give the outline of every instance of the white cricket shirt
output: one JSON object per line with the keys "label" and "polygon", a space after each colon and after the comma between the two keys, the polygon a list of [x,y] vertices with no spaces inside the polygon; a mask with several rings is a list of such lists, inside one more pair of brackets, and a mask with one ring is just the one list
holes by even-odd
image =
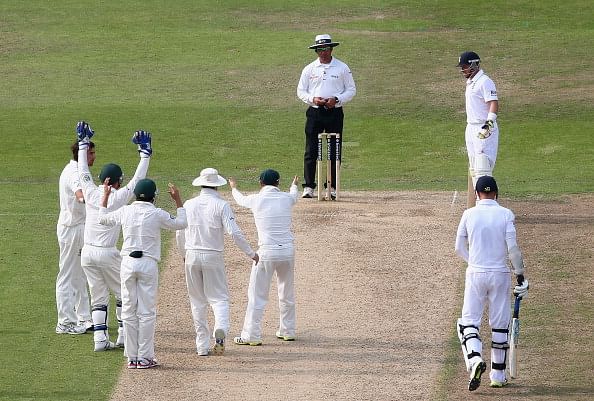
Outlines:
{"label": "white cricket shirt", "polygon": [[185,202],[184,207],[186,211],[188,226],[185,230],[179,230],[176,234],[177,245],[183,256],[186,250],[194,250],[224,252],[224,236],[225,232],[231,235],[237,246],[250,258],[254,257],[255,253],[245,238],[236,222],[234,214],[228,202],[223,199],[216,190],[209,188],[202,188],[200,195]]}
{"label": "white cricket shirt", "polygon": [[498,100],[496,87],[493,81],[481,70],[472,78],[467,80],[465,93],[467,121],[468,124],[484,124],[487,119],[489,108],[488,101]]}
{"label": "white cricket shirt", "polygon": [[106,208],[100,207],[99,222],[109,226],[121,225],[123,232],[123,243],[120,255],[127,256],[134,251],[142,251],[146,256],[159,261],[161,254],[161,229],[178,230],[183,229],[187,227],[186,211],[183,207],[177,209],[177,217],[173,216],[149,202],[136,201],[113,212],[108,212]]}
{"label": "white cricket shirt", "polygon": [[78,167],[77,162],[73,160],[70,160],[61,173],[59,180],[59,197],[60,211],[57,225],[70,226],[84,224],[85,220],[85,205],[77,201],[75,194],[81,188],[79,180]]}
{"label": "white cricket shirt", "polygon": [[313,97],[331,98],[336,96],[339,100],[335,107],[340,107],[350,101],[356,95],[356,86],[350,69],[345,63],[333,57],[329,64],[323,64],[317,59],[305,67],[302,71],[297,90],[297,95],[302,101],[311,106],[316,108],[319,107],[313,104]]}
{"label": "white cricket shirt", "polygon": [[455,249],[456,253],[468,262],[468,268],[477,271],[508,271],[507,262],[508,249],[516,245],[516,231],[514,223],[515,218],[512,211],[499,205],[495,200],[484,199],[478,201],[476,206],[465,210],[458,226]]}
{"label": "white cricket shirt", "polygon": [[259,193],[245,196],[235,188],[231,191],[234,198],[239,205],[250,209],[253,213],[258,234],[258,245],[263,248],[272,250],[276,249],[293,247],[294,238],[292,232],[292,210],[298,199],[298,189],[296,185],[291,185],[289,193],[283,192],[276,186],[267,185],[261,188]]}
{"label": "white cricket shirt", "polygon": [[[79,151],[79,171],[80,181],[85,199],[86,211],[87,216],[85,225],[84,244],[100,247],[115,247],[120,234],[120,226],[107,226],[99,223],[99,210],[101,206],[104,190],[104,185],[97,186],[94,183],[87,164],[87,152],[85,148]],[[141,179],[145,178],[149,165],[150,157],[141,157],[138,166],[134,175],[127,185],[117,190],[113,189],[109,197],[107,211],[114,211],[127,204],[134,196],[133,191],[137,182]]]}

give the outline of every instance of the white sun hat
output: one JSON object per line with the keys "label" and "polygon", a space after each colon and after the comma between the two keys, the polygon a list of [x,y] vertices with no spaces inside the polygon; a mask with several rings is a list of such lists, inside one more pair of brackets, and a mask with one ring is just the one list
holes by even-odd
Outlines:
{"label": "white sun hat", "polygon": [[218,187],[227,184],[227,180],[218,174],[217,170],[213,168],[205,168],[200,172],[200,176],[194,179],[192,183],[193,186]]}
{"label": "white sun hat", "polygon": [[319,34],[321,35],[316,35],[315,39],[315,43],[313,45],[309,46],[309,49],[315,49],[321,47],[335,47],[339,45],[339,43],[337,42],[332,42],[331,36],[328,34]]}

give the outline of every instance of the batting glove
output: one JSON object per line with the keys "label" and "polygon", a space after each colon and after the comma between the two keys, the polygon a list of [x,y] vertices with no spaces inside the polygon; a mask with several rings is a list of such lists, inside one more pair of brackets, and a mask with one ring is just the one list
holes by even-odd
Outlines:
{"label": "batting glove", "polygon": [[513,292],[516,297],[520,298],[524,298],[526,297],[528,293],[529,285],[528,281],[523,275],[519,275],[517,276],[518,284],[514,288]]}
{"label": "batting glove", "polygon": [[88,123],[84,121],[79,121],[77,125],[76,129],[79,148],[84,147],[88,147],[91,138],[94,134],[94,132]]}
{"label": "batting glove", "polygon": [[478,138],[480,139],[484,139],[488,138],[491,134],[491,131],[494,127],[494,121],[492,120],[487,120],[483,126],[482,125],[481,130],[478,134]]}
{"label": "batting glove", "polygon": [[149,157],[152,155],[151,138],[151,133],[143,131],[144,130],[140,130],[135,132],[132,138],[132,142],[138,145],[138,150],[141,157]]}

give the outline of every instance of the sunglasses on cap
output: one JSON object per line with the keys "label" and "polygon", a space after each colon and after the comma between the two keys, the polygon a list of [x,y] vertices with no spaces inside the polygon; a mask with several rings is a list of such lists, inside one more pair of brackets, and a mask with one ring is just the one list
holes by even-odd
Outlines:
{"label": "sunglasses on cap", "polygon": [[331,50],[333,48],[330,46],[326,47],[324,47],[316,48],[315,51],[317,53],[319,52]]}

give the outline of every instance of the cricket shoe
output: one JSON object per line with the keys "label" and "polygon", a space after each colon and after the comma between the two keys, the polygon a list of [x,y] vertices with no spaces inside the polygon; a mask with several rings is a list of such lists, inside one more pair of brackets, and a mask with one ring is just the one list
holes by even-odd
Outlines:
{"label": "cricket shoe", "polygon": [[220,329],[216,329],[218,330],[215,330],[215,344],[212,350],[213,354],[216,355],[223,355],[225,347],[224,343],[225,341],[225,334],[224,330]]}
{"label": "cricket shoe", "polygon": [[480,358],[479,362],[475,363],[471,369],[470,379],[468,387],[469,391],[474,391],[480,386],[482,374],[486,371],[486,363]]}
{"label": "cricket shoe", "polygon": [[313,198],[314,194],[314,192],[313,188],[309,187],[304,187],[304,192],[303,190],[302,198]]}
{"label": "cricket shoe", "polygon": [[490,385],[490,387],[495,388],[501,388],[507,386],[508,382],[507,379],[502,380],[504,381],[491,380]]}
{"label": "cricket shoe", "polygon": [[331,188],[330,195],[331,200],[336,200],[336,190],[335,188]]}
{"label": "cricket shoe", "polygon": [[145,369],[154,368],[159,366],[159,364],[156,359],[152,359],[142,358],[137,361],[137,369]]}
{"label": "cricket shoe", "polygon": [[80,335],[85,333],[86,332],[86,328],[84,326],[73,323],[69,323],[65,324],[59,324],[57,325],[55,330],[56,334],[63,334]]}
{"label": "cricket shoe", "polygon": [[281,331],[277,331],[276,333],[276,337],[284,341],[295,341],[295,336],[283,335],[279,332]]}
{"label": "cricket shoe", "polygon": [[131,359],[128,361],[127,368],[130,369],[136,369],[138,364],[138,361],[133,359]]}
{"label": "cricket shoe", "polygon": [[243,345],[258,346],[262,345],[262,341],[260,340],[245,340],[240,337],[234,337],[234,340],[233,340],[236,345]]}
{"label": "cricket shoe", "polygon": [[125,340],[124,331],[119,329],[118,331],[118,335],[115,345],[118,348],[124,348],[125,346],[124,344]]}
{"label": "cricket shoe", "polygon": [[86,333],[90,333],[94,332],[94,325],[92,320],[88,320],[84,321],[80,321],[79,323],[79,326],[83,326],[85,327],[85,331]]}
{"label": "cricket shoe", "polygon": [[94,351],[96,352],[100,352],[109,350],[115,348],[115,344],[112,342],[108,340],[105,340],[101,341],[95,341]]}

